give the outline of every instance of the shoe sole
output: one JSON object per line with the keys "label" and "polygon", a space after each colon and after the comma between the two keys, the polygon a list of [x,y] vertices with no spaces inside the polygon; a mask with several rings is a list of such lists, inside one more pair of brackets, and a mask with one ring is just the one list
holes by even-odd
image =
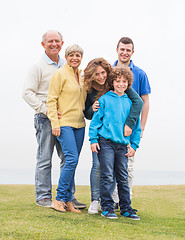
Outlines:
{"label": "shoe sole", "polygon": [[136,221],[139,221],[140,219],[141,218],[137,219],[131,218],[130,217],[126,217],[121,215],[121,217],[122,217]]}
{"label": "shoe sole", "polygon": [[107,217],[102,214],[100,215],[102,216],[109,219],[118,219],[118,217]]}
{"label": "shoe sole", "polygon": [[[65,210],[68,212],[77,213],[81,213],[81,211],[79,212],[70,211],[66,206]],[[77,209],[74,207],[77,211],[79,209]]]}
{"label": "shoe sole", "polygon": [[67,212],[78,213],[83,213],[81,211],[79,212],[71,211],[68,209],[66,209]]}
{"label": "shoe sole", "polygon": [[52,205],[48,206],[46,206],[36,203],[37,206],[48,208],[52,208]]}
{"label": "shoe sole", "polygon": [[52,208],[52,209],[58,212],[65,213],[66,213],[66,211],[62,211],[57,209],[53,207]]}
{"label": "shoe sole", "polygon": [[88,206],[78,206],[74,205],[74,208],[80,209],[84,209]]}
{"label": "shoe sole", "polygon": [[92,212],[88,211],[88,213],[93,215],[94,214],[98,214],[98,212]]}

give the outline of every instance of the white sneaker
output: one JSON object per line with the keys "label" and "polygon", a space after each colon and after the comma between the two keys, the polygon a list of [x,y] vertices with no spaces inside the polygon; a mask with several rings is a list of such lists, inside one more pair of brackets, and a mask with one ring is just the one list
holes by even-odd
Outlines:
{"label": "white sneaker", "polygon": [[94,200],[95,201],[91,202],[90,207],[89,205],[88,213],[91,214],[98,214],[99,204],[99,202]]}

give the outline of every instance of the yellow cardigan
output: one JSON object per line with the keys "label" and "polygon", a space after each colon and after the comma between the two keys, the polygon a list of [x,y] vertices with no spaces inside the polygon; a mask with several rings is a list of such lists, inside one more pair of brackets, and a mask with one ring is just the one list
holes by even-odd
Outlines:
{"label": "yellow cardigan", "polygon": [[[85,127],[85,121],[83,111],[85,107],[86,92],[83,88],[82,80],[80,75],[81,71],[78,71],[80,86],[77,82],[74,73],[73,69],[67,63],[63,68],[56,71],[52,77],[50,81],[47,103],[47,115],[51,122],[52,129],[57,128],[61,126],[68,126],[76,128],[80,128]],[[62,114],[60,119],[58,119],[57,112],[57,105],[58,107],[58,111]]]}

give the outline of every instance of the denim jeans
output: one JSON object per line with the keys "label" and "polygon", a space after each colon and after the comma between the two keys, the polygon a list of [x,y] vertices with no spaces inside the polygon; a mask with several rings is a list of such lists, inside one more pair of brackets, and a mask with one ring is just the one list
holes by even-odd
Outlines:
{"label": "denim jeans", "polygon": [[[130,193],[130,197],[131,199],[133,194],[132,190],[133,186],[134,174],[134,169],[133,167],[135,158],[134,156],[132,157],[128,157],[128,170],[127,168],[128,174],[128,180]],[[116,186],[113,193],[113,198],[114,202],[119,203],[119,199],[118,195],[117,184]]]}
{"label": "denim jeans", "polygon": [[93,152],[92,153],[92,166],[90,176],[91,195],[91,201],[97,200],[95,201],[100,201],[100,163],[98,159],[98,154]]}
{"label": "denim jeans", "polygon": [[[91,201],[97,200],[95,201],[100,201],[100,177],[101,173],[100,168],[100,163],[98,158],[98,154],[93,152],[92,153],[92,166],[90,176],[91,193]],[[116,180],[114,176],[114,182],[113,186],[111,190],[111,194],[113,194],[116,184]]]}
{"label": "denim jeans", "polygon": [[52,188],[51,177],[52,159],[52,155],[54,150],[54,146],[56,147],[57,153],[60,159],[61,159],[60,165],[61,169],[63,165],[65,160],[60,144],[52,133],[51,125],[50,121],[47,117],[47,116],[41,113],[35,115],[34,120],[34,124],[36,131],[36,136],[38,144],[37,155],[36,160],[37,158],[35,177],[35,187],[36,201],[38,201],[44,198],[48,198],[52,199],[52,194],[51,192]]}
{"label": "denim jeans", "polygon": [[114,182],[114,173],[115,175],[118,187],[118,191],[119,199],[120,210],[127,210],[131,208],[130,206],[131,204],[129,188],[128,181],[128,174],[127,170],[128,166],[128,159],[125,155],[127,152],[127,146],[115,143],[100,136],[99,141],[100,149],[98,153],[98,156],[100,163],[101,172],[100,185],[101,205],[103,210],[113,210],[113,206],[114,202],[112,198],[112,190]]}
{"label": "denim jeans", "polygon": [[58,139],[62,147],[63,152],[65,157],[65,162],[60,174],[59,183],[58,183],[56,200],[66,202],[71,202],[72,198],[72,188],[74,184],[74,181],[75,171],[78,163],[79,157],[83,143],[84,138],[85,128],[80,128],[78,129],[67,126],[63,126],[65,127],[61,127],[61,133]]}
{"label": "denim jeans", "polygon": [[130,193],[131,198],[132,196],[132,192],[134,177],[134,163],[135,157],[133,156],[134,157],[129,157],[128,160],[128,178]]}

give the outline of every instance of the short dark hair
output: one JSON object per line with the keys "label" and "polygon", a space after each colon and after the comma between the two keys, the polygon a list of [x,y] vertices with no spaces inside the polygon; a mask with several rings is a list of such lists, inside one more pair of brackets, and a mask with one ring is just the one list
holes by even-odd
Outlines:
{"label": "short dark hair", "polygon": [[117,48],[119,48],[119,46],[120,42],[124,44],[132,44],[133,48],[134,51],[134,44],[131,38],[127,37],[123,37],[118,41]]}

